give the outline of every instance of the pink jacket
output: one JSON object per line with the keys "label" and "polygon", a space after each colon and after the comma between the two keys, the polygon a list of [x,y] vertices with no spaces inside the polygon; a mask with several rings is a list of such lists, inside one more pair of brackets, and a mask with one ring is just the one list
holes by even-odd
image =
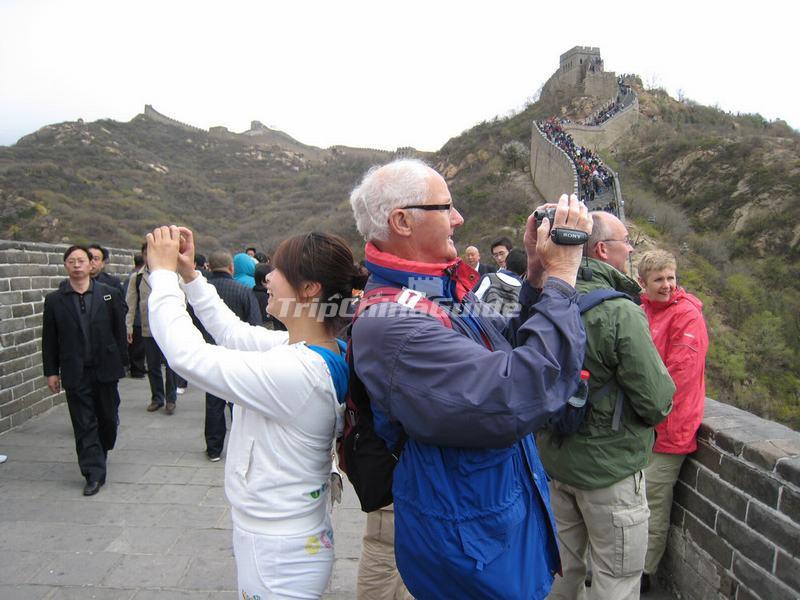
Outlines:
{"label": "pink jacket", "polygon": [[697,448],[696,433],[703,419],[705,394],[705,360],[708,348],[708,337],[700,300],[679,287],[668,302],[651,301],[642,293],[642,306],[647,316],[654,343],[676,386],[671,414],[656,427],[657,437],[653,451],[672,454],[690,454]]}

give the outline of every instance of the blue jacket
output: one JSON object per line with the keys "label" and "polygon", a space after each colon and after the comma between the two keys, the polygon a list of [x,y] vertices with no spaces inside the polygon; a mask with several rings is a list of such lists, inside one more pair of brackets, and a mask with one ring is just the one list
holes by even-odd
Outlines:
{"label": "blue jacket", "polygon": [[576,387],[583,358],[585,337],[572,286],[551,278],[539,295],[526,283],[521,294],[522,313],[509,321],[479,303],[469,291],[479,275],[459,260],[444,266],[416,263],[388,255],[367,244],[367,266],[372,274],[366,289],[387,285],[414,288],[451,307],[452,330],[442,326],[436,319],[399,304],[374,305],[358,318],[352,332],[354,365],[371,398],[377,431],[391,445],[403,428],[409,436],[393,476],[396,564],[409,591],[419,600],[431,598],[545,598],[560,564],[546,477],[532,434],[559,412]]}
{"label": "blue jacket", "polygon": [[255,281],[254,277],[256,260],[245,253],[240,253],[235,255],[233,260],[234,266],[234,279],[248,288],[251,289],[255,286]]}

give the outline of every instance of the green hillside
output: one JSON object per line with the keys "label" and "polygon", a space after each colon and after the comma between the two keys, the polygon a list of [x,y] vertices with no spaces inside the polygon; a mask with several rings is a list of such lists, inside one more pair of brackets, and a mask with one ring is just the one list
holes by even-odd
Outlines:
{"label": "green hillside", "polygon": [[[630,134],[600,156],[619,172],[632,232],[640,241],[636,253],[653,246],[667,247],[679,255],[679,275],[685,287],[703,299],[712,341],[707,373],[708,395],[800,429],[800,207],[800,136],[781,122],[768,122],[756,114],[736,116],[690,102],[674,100],[661,90],[645,90],[638,86],[641,120]],[[368,166],[390,160],[389,153],[339,150],[315,151],[313,156],[272,146],[265,147],[182,130],[138,116],[129,122],[65,123],[46,127],[10,147],[0,147],[0,238],[55,242],[98,241],[114,246],[137,247],[147,230],[162,223],[183,223],[197,230],[201,250],[220,244],[235,250],[249,244],[268,249],[290,233],[318,228],[336,232],[352,242],[359,255],[362,244],[352,222],[347,196]],[[488,241],[501,234],[520,242],[526,216],[542,200],[531,184],[524,152],[529,145],[532,120],[557,115],[579,120],[601,105],[600,100],[560,94],[536,102],[515,115],[483,122],[448,141],[437,153],[423,157],[444,174],[467,223],[454,235],[459,248],[476,243],[488,260]]]}

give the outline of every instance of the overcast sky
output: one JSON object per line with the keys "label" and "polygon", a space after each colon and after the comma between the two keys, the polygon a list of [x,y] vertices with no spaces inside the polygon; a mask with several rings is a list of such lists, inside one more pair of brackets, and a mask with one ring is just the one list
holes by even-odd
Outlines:
{"label": "overcast sky", "polygon": [[306,143],[324,147],[335,144],[391,149],[404,145],[435,151],[451,138],[479,122],[521,107],[558,67],[559,55],[575,45],[599,46],[608,71],[640,74],[645,84],[661,86],[702,103],[737,112],[758,112],[769,119],[782,118],[800,128],[796,45],[800,3],[765,0],[747,6],[698,0],[651,3],[605,0],[595,2],[417,1],[310,1],[169,0],[0,0],[0,145],[13,144],[20,137],[52,122],[109,118],[128,122],[148,103],[166,115],[205,128],[219,124],[241,132],[257,119]]}

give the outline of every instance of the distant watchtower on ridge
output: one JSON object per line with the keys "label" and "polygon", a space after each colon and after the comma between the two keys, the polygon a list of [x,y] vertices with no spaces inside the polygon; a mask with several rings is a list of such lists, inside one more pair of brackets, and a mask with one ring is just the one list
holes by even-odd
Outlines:
{"label": "distant watchtower on ridge", "polygon": [[605,100],[615,98],[617,91],[616,73],[604,71],[604,64],[598,47],[576,46],[560,55],[559,68],[548,80],[542,88],[542,97],[548,96],[558,92],[597,97]]}

